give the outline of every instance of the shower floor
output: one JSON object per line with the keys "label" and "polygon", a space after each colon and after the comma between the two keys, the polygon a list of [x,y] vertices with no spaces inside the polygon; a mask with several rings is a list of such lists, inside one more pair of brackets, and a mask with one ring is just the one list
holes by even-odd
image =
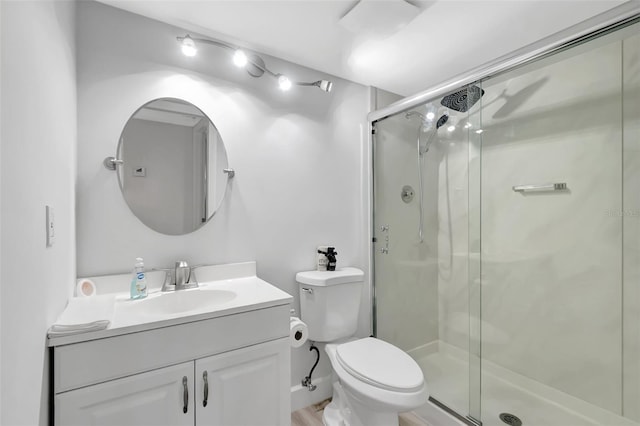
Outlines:
{"label": "shower floor", "polygon": [[[506,426],[498,417],[500,413],[512,413],[521,419],[523,426],[639,426],[640,424],[624,418],[581,400],[485,361],[483,361],[482,384],[482,426]],[[458,348],[440,342],[429,345],[435,352],[415,358],[425,374],[431,396],[465,417],[468,413],[469,399],[468,385],[469,381],[468,365],[466,361],[466,353]],[[414,411],[420,416],[427,415],[419,409]]]}

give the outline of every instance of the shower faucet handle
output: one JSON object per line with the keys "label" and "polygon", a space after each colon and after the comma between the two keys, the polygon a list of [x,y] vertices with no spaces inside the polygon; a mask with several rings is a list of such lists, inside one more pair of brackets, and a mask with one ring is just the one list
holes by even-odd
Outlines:
{"label": "shower faucet handle", "polygon": [[389,226],[387,225],[381,225],[380,228],[381,232],[388,232],[389,230]]}

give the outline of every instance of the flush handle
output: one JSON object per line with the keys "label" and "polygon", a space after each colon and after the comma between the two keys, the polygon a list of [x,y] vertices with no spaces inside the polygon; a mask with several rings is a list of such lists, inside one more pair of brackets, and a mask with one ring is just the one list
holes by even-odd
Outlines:
{"label": "flush handle", "polygon": [[183,376],[182,385],[183,383],[183,404],[184,402],[183,409],[183,413],[187,413],[188,411],[188,380],[186,376]]}
{"label": "flush handle", "polygon": [[305,293],[309,294],[313,294],[313,289],[309,288],[301,288],[301,290]]}
{"label": "flush handle", "polygon": [[206,407],[208,402],[208,395],[209,391],[208,386],[208,375],[207,371],[204,371],[203,373],[204,387],[204,392],[203,407]]}

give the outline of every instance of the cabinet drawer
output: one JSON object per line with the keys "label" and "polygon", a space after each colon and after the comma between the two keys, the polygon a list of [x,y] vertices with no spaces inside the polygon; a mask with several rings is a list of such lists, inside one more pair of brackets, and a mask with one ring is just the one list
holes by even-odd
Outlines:
{"label": "cabinet drawer", "polygon": [[288,304],[274,307],[189,323],[102,339],[56,347],[54,349],[54,372],[55,394],[69,390],[187,361],[285,337],[289,335],[289,309]]}

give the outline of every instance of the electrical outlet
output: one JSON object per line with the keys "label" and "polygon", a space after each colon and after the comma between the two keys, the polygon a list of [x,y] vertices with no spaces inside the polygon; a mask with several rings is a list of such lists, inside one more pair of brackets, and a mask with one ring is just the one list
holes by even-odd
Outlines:
{"label": "electrical outlet", "polygon": [[55,232],[54,211],[51,206],[46,206],[46,247],[50,247],[54,244],[55,240]]}

